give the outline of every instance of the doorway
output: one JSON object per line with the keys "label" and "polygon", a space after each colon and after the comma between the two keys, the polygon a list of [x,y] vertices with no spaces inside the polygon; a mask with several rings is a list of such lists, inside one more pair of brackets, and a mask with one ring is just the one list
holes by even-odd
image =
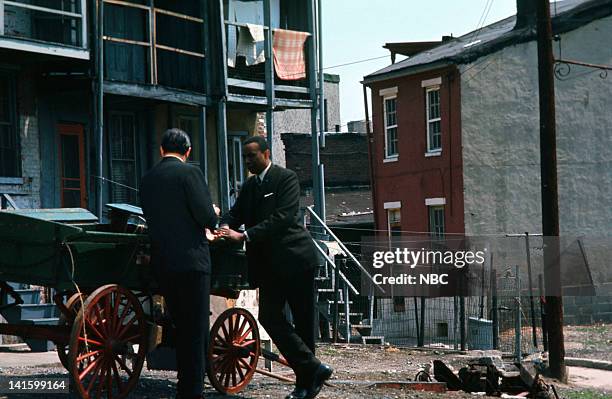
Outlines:
{"label": "doorway", "polygon": [[82,125],[74,124],[59,124],[57,128],[59,136],[59,150],[60,170],[60,202],[62,208],[87,208],[87,193],[85,181],[85,177],[84,130]]}

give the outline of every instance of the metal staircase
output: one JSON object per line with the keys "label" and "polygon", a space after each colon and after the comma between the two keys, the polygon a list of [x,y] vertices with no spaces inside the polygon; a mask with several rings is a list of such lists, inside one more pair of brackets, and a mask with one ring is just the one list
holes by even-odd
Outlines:
{"label": "metal staircase", "polygon": [[[8,323],[32,325],[57,325],[59,321],[59,311],[56,305],[52,304],[40,304],[40,290],[32,288],[25,284],[7,282],[5,287],[0,287],[0,314],[5,318]],[[54,345],[51,341],[26,339],[24,341],[30,348],[34,352],[43,352],[53,350]],[[0,194],[0,209],[18,209],[18,207],[9,194]]]}
{"label": "metal staircase", "polygon": [[[332,331],[325,337],[326,328],[322,328],[322,339],[330,338],[335,342],[384,343],[384,336],[371,336],[374,311],[374,292],[360,293],[358,289],[360,280],[364,275],[372,282],[372,277],[351,252],[316,213],[312,206],[306,208],[310,215],[317,225],[323,228],[330,241],[312,239],[323,261],[316,278],[317,292],[316,298],[319,309],[319,316]],[[329,246],[338,248],[337,254],[330,253]],[[378,289],[382,291],[378,286],[374,285]]]}

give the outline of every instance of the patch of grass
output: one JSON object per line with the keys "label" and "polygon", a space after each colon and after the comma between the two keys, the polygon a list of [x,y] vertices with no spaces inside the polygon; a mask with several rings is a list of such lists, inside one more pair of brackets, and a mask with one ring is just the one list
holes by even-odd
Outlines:
{"label": "patch of grass", "polygon": [[610,394],[604,393],[599,391],[585,390],[579,391],[573,391],[563,392],[560,396],[566,399],[608,399],[612,397]]}

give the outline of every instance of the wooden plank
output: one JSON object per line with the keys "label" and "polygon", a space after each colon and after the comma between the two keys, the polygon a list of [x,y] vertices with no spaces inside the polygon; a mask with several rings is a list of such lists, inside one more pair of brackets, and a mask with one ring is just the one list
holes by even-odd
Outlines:
{"label": "wooden plank", "polygon": [[104,3],[112,4],[127,7],[140,9],[150,11],[149,7],[145,5],[137,4],[119,0],[103,0]]}
{"label": "wooden plank", "polygon": [[299,100],[289,99],[277,98],[276,101],[276,106],[278,107],[289,108],[312,108],[314,103],[310,100]]}
{"label": "wooden plank", "polygon": [[309,88],[305,87],[297,86],[277,85],[276,84],[275,89],[278,92],[287,92],[305,94],[311,93],[310,92]]}
{"label": "wooden plank", "polygon": [[90,59],[90,54],[88,50],[75,47],[64,46],[54,43],[14,38],[4,36],[0,38],[0,48],[11,49],[64,57],[86,60]]}
{"label": "wooden plank", "polygon": [[162,86],[145,86],[141,85],[117,82],[105,81],[104,90],[105,93],[151,99],[189,105],[200,106],[207,106],[211,103],[209,99],[206,95],[196,93],[169,89]]}
{"label": "wooden plank", "polygon": [[46,221],[65,222],[73,222],[77,221],[84,222],[97,222],[98,218],[89,211],[81,208],[59,208],[55,209],[22,209],[6,211],[14,214],[26,216]]}
{"label": "wooden plank", "polygon": [[179,13],[159,8],[154,8],[154,12],[167,15],[186,20],[193,21],[191,22],[204,23],[203,19],[184,14]]}
{"label": "wooden plank", "polygon": [[145,47],[149,47],[151,43],[139,41],[127,39],[113,37],[111,36],[103,36],[103,40],[114,42],[126,44],[137,45]]}
{"label": "wooden plank", "polygon": [[178,48],[162,45],[157,44],[154,46],[158,49],[174,52],[182,54],[190,55],[195,57],[204,58],[205,56],[204,54],[190,51],[184,50]]}
{"label": "wooden plank", "polygon": [[265,89],[265,85],[263,82],[251,81],[240,79],[232,78],[228,78],[228,85],[231,86],[244,88],[264,91]]}

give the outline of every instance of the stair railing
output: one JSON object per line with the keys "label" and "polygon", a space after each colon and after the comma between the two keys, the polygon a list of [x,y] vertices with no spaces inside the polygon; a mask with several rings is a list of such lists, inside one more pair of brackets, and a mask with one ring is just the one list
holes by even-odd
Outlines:
{"label": "stair railing", "polygon": [[0,195],[0,209],[9,209],[9,207],[15,210],[19,209],[15,202],[9,194],[3,193],[1,194]]}
{"label": "stair railing", "polygon": [[[321,255],[322,255],[328,265],[329,264],[333,269],[337,269],[335,263],[327,254],[317,241],[313,239],[316,248]],[[359,291],[354,287],[348,279],[342,272],[338,270],[338,274],[339,276],[348,287],[355,295],[359,295]]]}
{"label": "stair railing", "polygon": [[379,285],[375,283],[373,278],[371,274],[367,271],[351,252],[344,244],[333,232],[327,225],[316,213],[313,209],[313,206],[305,207],[309,212],[315,219],[325,230],[334,241],[338,243],[338,244],[342,250],[371,282],[374,287],[384,294],[385,292]]}

